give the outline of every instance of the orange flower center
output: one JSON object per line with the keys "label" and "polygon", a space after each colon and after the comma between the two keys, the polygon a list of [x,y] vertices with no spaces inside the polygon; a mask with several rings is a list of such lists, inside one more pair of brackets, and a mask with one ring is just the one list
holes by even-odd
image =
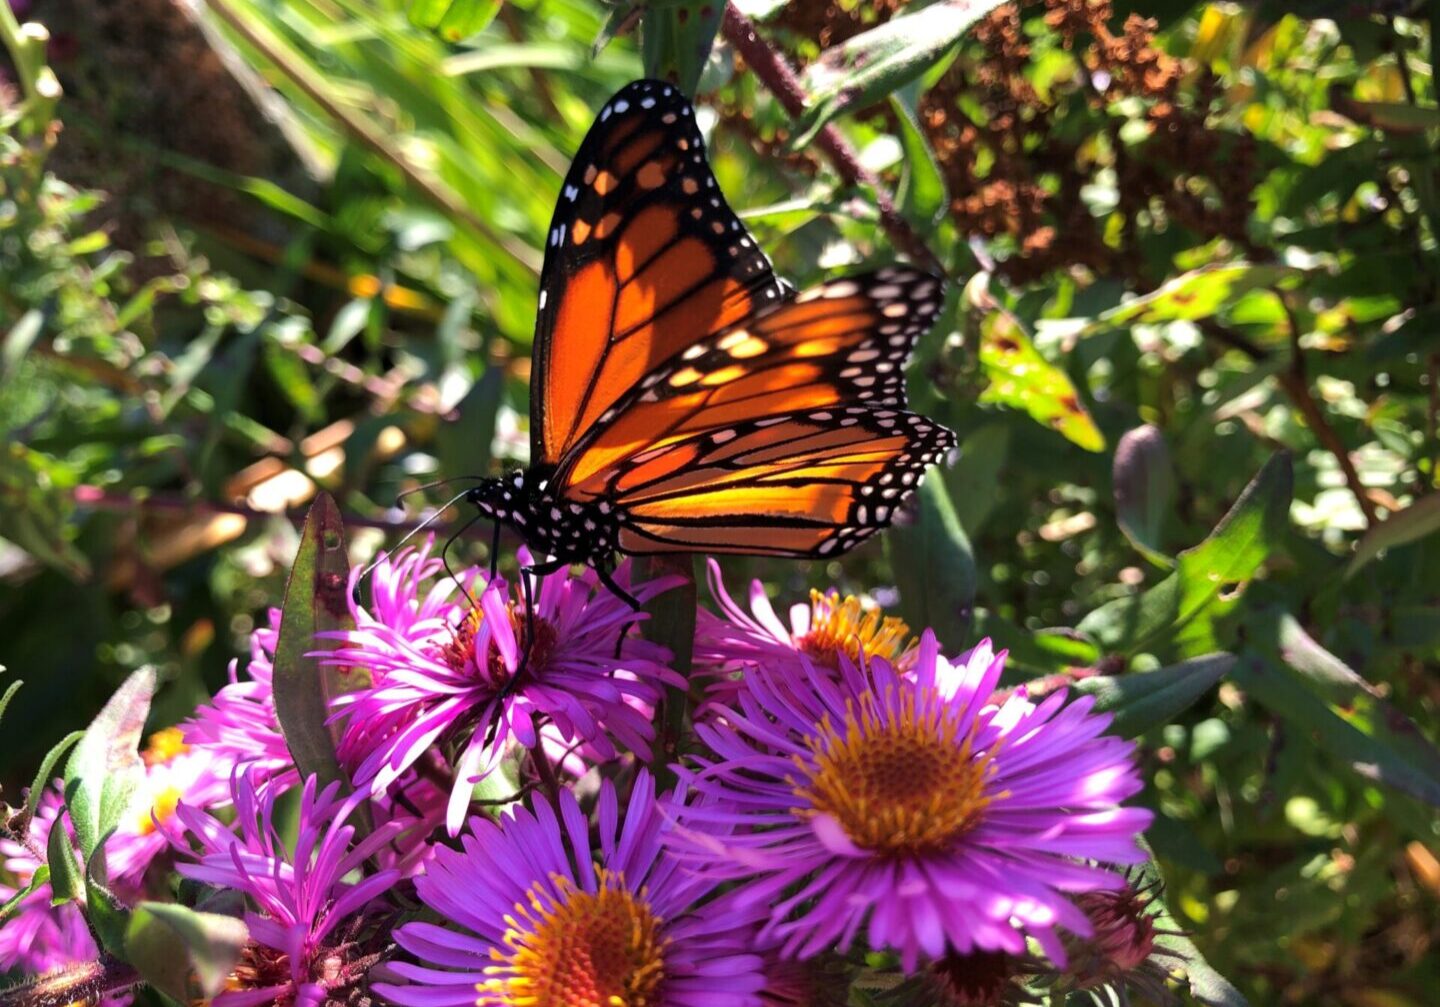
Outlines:
{"label": "orange flower center", "polygon": [[790,783],[809,806],[804,815],[828,814],[836,820],[856,846],[890,855],[940,851],[975,826],[992,797],[986,790],[994,750],[978,756],[973,751],[974,731],[961,738],[958,717],[936,702],[917,709],[915,691],[901,691],[897,710],[884,711],[872,693],[849,705],[843,724],[837,731],[828,715],[808,744],[813,757],[811,765],[796,757],[805,779]]}
{"label": "orange flower center", "polygon": [[162,823],[172,816],[183,795],[180,789],[172,784],[156,791],[149,805],[141,809],[136,826],[137,835],[146,836],[155,831],[157,820]]}
{"label": "orange flower center", "polygon": [[594,894],[580,890],[567,879],[557,879],[558,900],[537,884],[528,895],[528,904],[517,903],[504,941],[509,951],[491,950],[497,964],[485,970],[494,977],[477,985],[479,1004],[522,1004],[526,1007],[656,1007],[661,1001],[666,940],[661,934],[662,921],[649,910],[643,889],[638,897],[625,888],[620,875],[599,869],[600,888]]}
{"label": "orange flower center", "polygon": [[[456,672],[475,667],[475,638],[484,619],[484,611],[477,606],[472,608],[452,631],[451,639],[440,647],[440,656]],[[556,641],[556,631],[550,623],[537,616],[534,620],[535,640],[529,661],[530,668],[541,667],[549,657]],[[499,649],[492,640],[487,655],[486,671],[491,682],[498,686],[508,681],[510,674],[503,661]],[[527,622],[523,609],[518,611],[512,603],[507,609],[519,650],[522,655],[527,645]]]}
{"label": "orange flower center", "polygon": [[798,642],[799,649],[817,663],[835,669],[839,669],[841,653],[856,661],[877,656],[895,664],[915,646],[906,623],[901,618],[886,616],[878,609],[864,610],[858,597],[846,596],[842,601],[837,594],[826,594],[811,590],[811,628]]}

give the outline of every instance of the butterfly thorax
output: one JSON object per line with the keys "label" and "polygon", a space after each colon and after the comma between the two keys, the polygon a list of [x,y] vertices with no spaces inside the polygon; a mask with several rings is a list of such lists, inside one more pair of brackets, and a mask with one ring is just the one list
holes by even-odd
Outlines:
{"label": "butterfly thorax", "polygon": [[615,548],[618,528],[612,508],[607,502],[584,503],[561,499],[550,488],[552,471],[534,468],[514,471],[503,476],[483,481],[467,494],[465,499],[476,507],[483,516],[513,528],[535,554],[550,556],[557,560],[588,563],[597,558],[608,556]]}

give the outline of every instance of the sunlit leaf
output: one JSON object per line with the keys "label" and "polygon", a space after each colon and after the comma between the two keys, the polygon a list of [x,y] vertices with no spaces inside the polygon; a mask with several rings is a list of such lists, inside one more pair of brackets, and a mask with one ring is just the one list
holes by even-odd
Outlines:
{"label": "sunlit leaf", "polygon": [[127,926],[125,945],[127,959],[148,983],[181,1003],[192,1003],[213,997],[223,990],[226,980],[237,964],[248,936],[245,923],[231,916],[194,910],[178,904],[147,901],[136,906]]}
{"label": "sunlit leaf", "polygon": [[866,107],[884,98],[927,71],[951,52],[967,30],[1004,0],[942,0],[916,12],[902,15],[825,50],[807,69],[802,80],[811,104],[797,125],[796,146],[807,144],[822,127],[847,109]]}
{"label": "sunlit leaf", "polygon": [[1111,327],[1203,319],[1213,316],[1251,291],[1269,288],[1300,275],[1301,271],[1292,267],[1269,264],[1258,265],[1242,263],[1203,267],[1175,278],[1150,293],[1133,299],[1100,315],[1087,331],[1092,332]]}
{"label": "sunlit leaf", "polygon": [[914,111],[897,96],[891,96],[890,103],[899,127],[899,136],[904,156],[901,182],[896,194],[897,204],[902,214],[924,234],[931,232],[948,203],[946,184],[929,143],[916,122]]}
{"label": "sunlit leaf", "polygon": [[408,15],[410,22],[416,26],[433,31],[447,42],[456,43],[478,33],[490,24],[501,8],[502,0],[410,0]]}
{"label": "sunlit leaf", "polygon": [[1216,604],[1224,591],[1230,605],[1286,532],[1294,479],[1289,455],[1282,452],[1274,455],[1246,488],[1219,524],[1202,543],[1178,555],[1176,571],[1153,587],[1137,595],[1115,600],[1093,610],[1077,627],[1111,651],[1129,654],[1173,636]]}
{"label": "sunlit leaf", "polygon": [[978,357],[988,383],[980,398],[981,402],[1001,404],[1027,412],[1036,421],[1056,431],[1083,449],[1097,452],[1103,450],[1106,442],[1065,372],[1048,361],[1038,352],[1018,319],[998,305],[984,289],[984,277],[980,274],[966,287],[966,300],[978,314]]}
{"label": "sunlit leaf", "polygon": [[1348,580],[1386,549],[1402,546],[1419,540],[1440,530],[1440,492],[1434,492],[1416,501],[1408,507],[1369,529],[1356,544],[1354,554],[1343,576]]}
{"label": "sunlit leaf", "polygon": [[724,4],[706,1],[648,4],[641,20],[641,47],[646,76],[671,82],[688,94],[694,94],[721,24]]}
{"label": "sunlit leaf", "polygon": [[338,693],[338,670],[324,666],[313,654],[328,647],[316,634],[351,627],[348,603],[348,563],[344,531],[338,509],[329,494],[320,493],[307,514],[300,544],[287,584],[274,663],[274,691],[277,718],[297,767],[304,776],[316,775],[322,784],[342,779],[331,726],[327,725],[330,697]]}

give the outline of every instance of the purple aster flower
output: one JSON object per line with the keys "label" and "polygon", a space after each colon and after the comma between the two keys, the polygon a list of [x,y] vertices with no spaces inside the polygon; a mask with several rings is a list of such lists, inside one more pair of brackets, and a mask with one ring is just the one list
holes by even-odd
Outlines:
{"label": "purple aster flower", "polygon": [[219,691],[210,703],[199,707],[193,719],[182,725],[184,741],[194,748],[208,751],[215,762],[217,776],[224,780],[242,766],[247,775],[259,774],[258,779],[285,778],[285,786],[291,786],[298,782],[298,773],[276,718],[273,690],[273,657],[278,640],[281,611],[273,607],[268,614],[268,624],[253,631],[250,640],[250,659],[241,678],[236,662],[230,663],[230,682]]}
{"label": "purple aster flower", "polygon": [[[48,883],[40,886],[23,900],[13,915],[0,926],[0,972],[15,970],[25,974],[35,975],[98,958],[98,951],[78,906],[73,903],[51,906],[52,890]],[[36,814],[30,821],[25,843],[0,837],[0,904],[5,903],[30,882],[37,868],[43,863],[50,832],[58,824],[69,831],[59,790],[47,790],[39,801]]]}
{"label": "purple aster flower", "polygon": [[[848,947],[867,924],[869,944],[896,950],[908,972],[921,959],[977,949],[1023,954],[1028,934],[1057,962],[1065,959],[1057,927],[1088,935],[1092,926],[1068,894],[1123,886],[1123,878],[1095,862],[1129,864],[1145,859],[1135,840],[1151,819],[1150,811],[1118,806],[1142,787],[1131,742],[1101,735],[1111,718],[1093,714],[1088,696],[1067,705],[1059,692],[1037,705],[1017,694],[998,707],[988,703],[1004,664],[985,641],[953,664],[940,656],[933,633],[924,633],[912,671],[904,673],[877,659],[862,671],[846,659],[837,674],[806,668],[801,679],[772,681],[770,674],[749,681],[736,707],[696,729],[718,759],[689,774],[703,802],[686,809],[683,837],[711,876],[746,880],[735,893],[739,903],[772,910],[761,937],[777,939],[786,955],[809,957],[830,946]],[[735,833],[712,838],[703,831],[717,824]]]}
{"label": "purple aster flower", "polygon": [[559,814],[544,801],[509,812],[499,824],[475,816],[459,850],[442,847],[417,883],[419,898],[451,927],[416,921],[398,929],[395,941],[424,964],[393,962],[386,967],[400,982],[371,983],[375,993],[404,1007],[498,1007],[511,1004],[557,1007],[585,1004],[645,1004],[657,1007],[759,1007],[765,959],[749,950],[758,913],[738,911],[712,900],[716,884],[687,869],[663,847],[671,823],[656,798],[652,778],[641,772],[622,818],[613,783],[602,784],[597,805],[598,847],[591,844],[591,828],[570,791],[559,793]]}
{"label": "purple aster flower", "polygon": [[[338,783],[319,790],[312,776],[303,784],[294,852],[287,846],[273,807],[280,787],[258,785],[256,778],[236,774],[232,782],[236,821],[234,829],[200,810],[181,804],[175,814],[185,833],[198,843],[197,862],[178,865],[181,876],[244,894],[254,907],[244,914],[250,937],[225,991],[213,1000],[214,1007],[247,1007],[275,1003],[309,1007],[327,1002],[345,1002],[378,956],[360,940],[373,903],[400,879],[397,870],[380,870],[359,880],[347,879],[390,842],[397,830],[392,826],[379,827],[355,843],[356,828],[347,821],[364,799],[363,791],[341,800]],[[180,851],[191,852],[178,828],[170,836]]]}
{"label": "purple aster flower", "polygon": [[[500,578],[488,584],[477,569],[462,575],[477,606],[451,601],[456,586],[449,578],[425,586],[441,572],[442,563],[425,552],[405,552],[376,568],[374,608],[353,607],[355,630],[329,635],[342,645],[323,654],[327,662],[368,671],[372,684],[335,700],[346,725],[340,756],[354,770],[355,783],[381,794],[436,745],[453,753],[454,779],[446,820],[451,836],[459,832],[475,784],[492,770],[512,743],[533,749],[537,741],[537,722],[553,724],[565,742],[584,742],[601,760],[616,757],[615,741],[647,759],[654,732],[648,711],[659,700],[664,685],[682,681],[662,664],[668,652],[639,638],[626,636],[617,659],[616,642],[637,617],[627,604],[600,586],[592,570],[577,576],[564,569],[534,583],[534,635],[524,676],[512,683],[526,646],[527,622],[523,603]],[[669,580],[630,587],[628,565],[621,564],[615,579],[643,603],[670,586]]]}
{"label": "purple aster flower", "polygon": [[809,604],[797,603],[790,608],[787,622],[778,616],[759,579],[751,582],[748,613],[726,590],[719,564],[712,559],[708,565],[708,581],[720,618],[702,610],[698,614],[694,660],[696,668],[717,676],[710,689],[710,699],[723,703],[733,702],[746,677],[764,674],[773,680],[802,678],[806,662],[837,672],[843,660],[857,661],[880,657],[903,669],[914,663],[915,645],[905,621],[866,606],[855,596],[841,597],[837,591],[811,591]]}

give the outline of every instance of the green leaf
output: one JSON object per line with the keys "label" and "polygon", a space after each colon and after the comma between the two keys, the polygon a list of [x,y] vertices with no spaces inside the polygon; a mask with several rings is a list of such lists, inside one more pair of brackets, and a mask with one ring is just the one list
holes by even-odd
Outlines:
{"label": "green leaf", "polygon": [[1176,564],[1160,547],[1162,530],[1167,516],[1171,511],[1176,486],[1171,458],[1163,434],[1155,426],[1145,425],[1127,432],[1118,442],[1113,463],[1113,482],[1117,519],[1120,529],[1139,552],[1156,565],[1169,570]]}
{"label": "green leaf", "polygon": [[156,675],[153,668],[144,667],[131,674],[93,720],[70,755],[64,774],[65,799],[82,855],[87,863],[124,814],[144,776],[144,766],[138,753],[141,737],[156,687]]}
{"label": "green leaf", "polygon": [[2,719],[5,711],[13,697],[23,685],[23,680],[15,680],[5,691],[0,697],[0,719]]}
{"label": "green leaf", "polygon": [[1422,134],[1430,129],[1440,128],[1440,109],[1432,105],[1419,105],[1406,102],[1353,100],[1346,97],[1343,102],[1336,102],[1336,110],[1359,123],[1381,129],[1393,134]]}
{"label": "green leaf", "polygon": [[1234,604],[1244,584],[1252,577],[1286,531],[1293,488],[1293,476],[1289,453],[1277,452],[1243,492],[1221,522],[1202,543],[1178,555],[1177,570],[1160,583],[1139,595],[1117,599],[1089,613],[1077,627],[1112,652],[1132,654],[1156,642],[1162,634],[1174,634],[1215,607],[1223,590],[1233,588],[1224,604]]}
{"label": "green leaf", "polygon": [[1413,721],[1387,701],[1380,690],[1310,636],[1290,612],[1270,606],[1253,613],[1247,620],[1247,641],[1252,641],[1272,659],[1295,672],[1335,715],[1415,769],[1425,774],[1440,788],[1440,753]]}
{"label": "green leaf", "polygon": [[25,806],[19,820],[12,825],[14,831],[23,835],[37,811],[41,797],[51,782],[51,778],[59,761],[84,735],[84,731],[74,731],[59,742],[44,756],[36,772],[26,799]]}
{"label": "green leaf", "polygon": [[721,24],[724,3],[705,2],[653,3],[646,4],[641,24],[641,48],[645,73],[649,77],[674,83],[687,94],[694,94]]}
{"label": "green leaf", "polygon": [[0,906],[0,927],[4,924],[26,899],[50,880],[50,873],[48,865],[42,864],[35,870],[27,883],[21,887]]}
{"label": "green leaf", "polygon": [[1085,450],[1098,452],[1104,449],[1106,440],[1081,402],[1074,386],[1065,372],[1040,355],[1018,319],[999,305],[986,289],[987,275],[981,273],[967,284],[964,296],[972,314],[978,317],[978,359],[989,383],[979,398],[982,403],[997,403],[1026,412],[1039,423],[1056,431]]}
{"label": "green leaf", "polygon": [[917,78],[948,55],[969,28],[1004,0],[944,0],[913,13],[902,15],[823,51],[804,73],[803,84],[812,104],[797,124],[796,147],[808,144],[820,129],[848,108],[861,108],[876,103]]}
{"label": "green leaf", "polygon": [[1187,660],[1178,664],[1147,672],[1137,672],[1116,676],[1100,676],[1078,680],[1072,688],[1075,693],[1096,696],[1096,712],[1112,712],[1114,719],[1111,730],[1122,737],[1133,738],[1153,728],[1170,722],[1204,695],[1232,670],[1236,660],[1232,655],[1217,653]]}
{"label": "green leaf", "polygon": [[336,755],[332,729],[327,723],[331,697],[339,693],[339,670],[323,666],[313,652],[326,647],[315,634],[352,628],[347,597],[349,571],[344,530],[338,509],[329,494],[320,493],[309,510],[285,593],[273,672],[276,713],[284,737],[302,777],[315,775],[322,786],[343,778]]}
{"label": "green leaf", "polygon": [[248,936],[247,928],[241,920],[225,915],[197,911],[178,904],[146,901],[137,906],[129,920],[124,941],[126,957],[148,983],[181,1003],[191,1003],[216,996],[223,989],[227,976],[235,969]]}
{"label": "green leaf", "polygon": [[1175,278],[1150,293],[1126,302],[1102,314],[1083,331],[1086,335],[1113,327],[1209,318],[1236,301],[1243,295],[1258,289],[1268,289],[1285,280],[1302,275],[1302,270],[1282,265],[1240,263],[1205,266]]}
{"label": "green leaf", "polygon": [[969,639],[977,584],[977,574],[971,545],[957,517],[943,479],[927,478],[916,493],[917,513],[913,524],[893,526],[885,537],[886,547],[900,594],[900,611],[911,627],[931,627],[944,648],[954,651],[964,646]]}
{"label": "green leaf", "polygon": [[1391,746],[1369,735],[1337,714],[1313,691],[1312,687],[1276,656],[1274,648],[1256,645],[1253,639],[1234,670],[1234,678],[1250,698],[1267,709],[1301,735],[1310,738],[1321,753],[1337,759],[1363,778],[1392,787],[1432,806],[1440,807],[1440,783],[1415,767]]}
{"label": "green leaf", "polygon": [[1440,530],[1440,492],[1433,492],[1416,501],[1402,511],[1391,515],[1385,521],[1370,528],[1356,544],[1354,554],[1344,573],[1344,579],[1348,580],[1384,550],[1413,542]]}
{"label": "green leaf", "polygon": [[912,109],[897,96],[891,96],[890,103],[899,124],[899,137],[903,152],[903,172],[896,196],[897,204],[903,216],[919,229],[922,236],[930,234],[949,202],[946,184],[928,140],[920,129]]}
{"label": "green leaf", "polygon": [[66,828],[58,820],[50,829],[47,841],[46,862],[51,880],[52,893],[51,904],[57,906],[75,900],[84,901],[84,879]]}
{"label": "green leaf", "polygon": [[478,33],[488,26],[498,13],[503,0],[411,0],[407,16],[411,24],[432,31],[447,42],[457,43]]}

